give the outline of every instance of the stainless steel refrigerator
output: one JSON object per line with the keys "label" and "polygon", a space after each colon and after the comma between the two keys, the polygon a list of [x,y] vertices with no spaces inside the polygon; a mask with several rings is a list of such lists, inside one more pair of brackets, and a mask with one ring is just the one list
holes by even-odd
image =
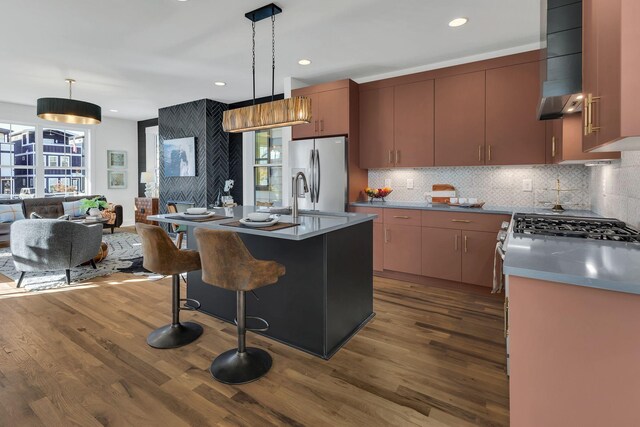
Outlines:
{"label": "stainless steel refrigerator", "polygon": [[[291,141],[289,146],[290,176],[283,181],[291,186],[291,177],[301,170],[306,175],[310,193],[306,193],[304,198],[299,198],[299,209],[333,212],[344,212],[346,208],[348,199],[348,178],[347,141],[345,137],[323,138]],[[299,179],[299,189],[300,195],[302,185]]]}

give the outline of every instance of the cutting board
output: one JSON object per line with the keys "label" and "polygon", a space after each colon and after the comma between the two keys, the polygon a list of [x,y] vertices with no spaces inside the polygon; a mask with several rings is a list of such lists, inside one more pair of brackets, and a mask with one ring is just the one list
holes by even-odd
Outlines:
{"label": "cutting board", "polygon": [[449,203],[451,197],[456,197],[455,190],[455,186],[448,184],[432,184],[432,203]]}

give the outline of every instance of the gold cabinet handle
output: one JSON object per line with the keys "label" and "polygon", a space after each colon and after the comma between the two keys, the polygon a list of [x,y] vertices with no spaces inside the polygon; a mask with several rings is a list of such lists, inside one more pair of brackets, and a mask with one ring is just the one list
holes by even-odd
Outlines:
{"label": "gold cabinet handle", "polygon": [[384,242],[387,243],[389,242],[389,230],[385,228],[384,233]]}
{"label": "gold cabinet handle", "polygon": [[408,216],[394,216],[394,218],[403,219],[410,219],[410,217]]}
{"label": "gold cabinet handle", "polygon": [[468,251],[468,236],[465,235],[464,238],[464,252],[467,253]]}
{"label": "gold cabinet handle", "polygon": [[456,235],[454,237],[454,251],[457,252],[458,250],[458,237],[460,236]]}
{"label": "gold cabinet handle", "polygon": [[555,158],[556,154],[556,141],[555,136],[552,136],[552,158]]}
{"label": "gold cabinet handle", "polygon": [[589,110],[588,95],[584,98],[583,109],[583,135],[588,137],[589,133]]}
{"label": "gold cabinet handle", "polygon": [[504,308],[504,338],[507,338],[509,334],[508,324],[509,308],[509,302],[508,297],[505,297]]}
{"label": "gold cabinet handle", "polygon": [[599,102],[601,98],[600,96],[594,96],[596,97],[591,97],[590,104],[590,111],[591,119],[590,128],[591,132],[596,132],[600,131],[601,128],[598,126],[594,126],[594,123],[593,104]]}
{"label": "gold cabinet handle", "polygon": [[392,156],[393,150],[389,150],[388,156],[388,160],[390,164],[393,164],[393,161]]}
{"label": "gold cabinet handle", "polygon": [[473,221],[469,220],[465,220],[455,219],[450,220],[453,222],[460,223],[470,223]]}
{"label": "gold cabinet handle", "polygon": [[324,131],[324,121],[322,118],[320,121],[320,131]]}
{"label": "gold cabinet handle", "polygon": [[490,145],[488,145],[488,161],[490,162],[492,159],[492,146]]}
{"label": "gold cabinet handle", "polygon": [[396,150],[395,153],[395,163],[398,164],[400,163],[400,150]]}
{"label": "gold cabinet handle", "polygon": [[482,160],[482,145],[479,145],[478,148],[478,161],[481,162]]}
{"label": "gold cabinet handle", "polygon": [[600,126],[594,126],[593,120],[594,120],[593,108],[593,104],[599,101],[602,98],[599,96],[593,96],[592,94],[588,94],[586,100],[585,105],[586,109],[585,130],[585,136],[589,135],[600,130]]}

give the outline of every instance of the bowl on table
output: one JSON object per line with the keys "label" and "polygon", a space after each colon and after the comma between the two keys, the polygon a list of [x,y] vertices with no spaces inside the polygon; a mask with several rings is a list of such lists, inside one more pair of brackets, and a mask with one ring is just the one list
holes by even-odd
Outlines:
{"label": "bowl on table", "polygon": [[203,207],[191,207],[193,208],[188,208],[186,211],[187,214],[196,215],[201,215],[207,213],[207,208]]}
{"label": "bowl on table", "polygon": [[247,215],[247,217],[250,221],[257,222],[265,222],[270,220],[270,213],[268,212],[252,212]]}

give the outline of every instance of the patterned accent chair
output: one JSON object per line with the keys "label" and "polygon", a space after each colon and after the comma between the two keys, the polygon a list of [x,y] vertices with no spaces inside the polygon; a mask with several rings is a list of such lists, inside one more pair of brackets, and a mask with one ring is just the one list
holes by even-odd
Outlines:
{"label": "patterned accent chair", "polygon": [[98,225],[88,226],[74,222],[51,219],[26,219],[13,222],[11,226],[11,233],[20,237],[11,240],[11,251],[16,270],[22,272],[17,284],[19,289],[26,272],[65,270],[67,283],[71,282],[70,269],[89,261],[92,267],[97,268],[93,260],[100,250],[102,239],[102,227]]}

